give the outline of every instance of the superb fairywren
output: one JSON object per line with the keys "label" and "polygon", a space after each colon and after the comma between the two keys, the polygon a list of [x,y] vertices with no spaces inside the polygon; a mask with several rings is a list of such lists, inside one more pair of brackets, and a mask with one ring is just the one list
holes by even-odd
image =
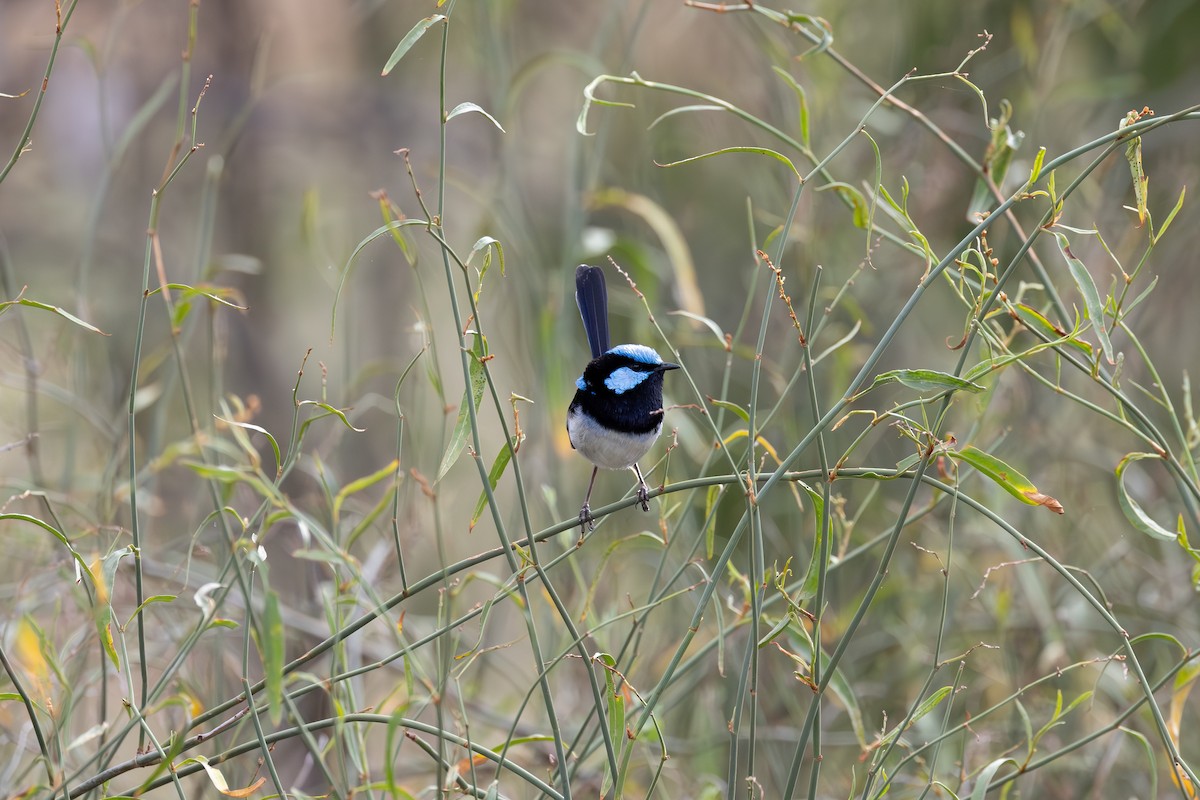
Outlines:
{"label": "superb fairywren", "polygon": [[598,469],[632,469],[638,477],[637,498],[644,511],[648,511],[648,489],[637,462],[650,448],[661,433],[664,415],[662,392],[664,372],[679,368],[676,364],[664,362],[657,352],[645,345],[625,344],[610,348],[607,312],[607,294],[603,270],[598,267],[580,265],[576,270],[576,298],[593,357],[576,383],[577,391],[568,411],[567,430],[571,444],[594,465],[588,490],[579,517],[581,525],[594,529],[589,502]]}

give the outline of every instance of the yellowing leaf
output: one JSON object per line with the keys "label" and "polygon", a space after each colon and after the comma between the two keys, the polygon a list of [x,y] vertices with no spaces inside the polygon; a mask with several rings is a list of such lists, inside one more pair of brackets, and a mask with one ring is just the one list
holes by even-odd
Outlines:
{"label": "yellowing leaf", "polygon": [[[757,444],[765,449],[769,455],[773,457],[777,463],[781,462],[777,452],[773,445],[760,434],[756,439]],[[733,432],[723,440],[723,444],[726,446],[739,439],[744,438],[748,438],[748,431],[745,429],[740,429]]]}
{"label": "yellowing leaf", "polygon": [[[1130,167],[1136,202],[1136,208],[1139,218],[1138,228],[1145,223],[1147,212],[1147,201],[1148,177],[1145,173],[1143,163],[1141,137],[1136,135],[1127,144],[1125,154]],[[1129,112],[1119,125],[1120,129],[1141,120],[1142,114],[1135,110]]]}
{"label": "yellowing leaf", "polygon": [[705,316],[705,304],[698,285],[696,268],[686,238],[675,219],[660,206],[646,196],[617,189],[609,189],[596,193],[590,198],[593,209],[611,206],[622,208],[638,216],[653,229],[660,241],[667,256],[676,282],[675,292],[683,309],[699,316]]}
{"label": "yellowing leaf", "polygon": [[49,666],[41,650],[40,638],[34,624],[27,618],[23,618],[18,625],[16,651],[26,668],[42,687],[47,687],[49,682]]}
{"label": "yellowing leaf", "polygon": [[209,763],[208,759],[203,756],[195,756],[181,762],[175,766],[175,770],[192,763],[197,763],[203,768],[214,788],[227,797],[242,798],[248,797],[266,783],[266,778],[262,775],[253,783],[247,787],[236,789],[231,789],[221,771]]}
{"label": "yellowing leaf", "polygon": [[120,670],[120,663],[112,633],[111,625],[112,607],[106,605],[99,608],[97,623],[97,632],[100,637],[103,648],[117,670]]}
{"label": "yellowing leaf", "polygon": [[255,792],[267,782],[265,776],[260,776],[253,784],[241,789],[228,789],[222,792],[225,796],[236,798],[247,798]]}
{"label": "yellowing leaf", "polygon": [[96,557],[89,566],[96,592],[96,600],[98,604],[104,605],[108,604],[110,595],[108,586],[105,580],[103,572],[100,558]]}
{"label": "yellowing leaf", "polygon": [[1064,514],[1063,506],[1054,498],[1039,492],[1032,482],[1018,471],[995,456],[968,445],[957,451],[950,451],[946,454],[956,460],[968,464],[990,479],[1016,498],[1028,504],[1043,506],[1058,514]]}
{"label": "yellowing leaf", "polygon": [[[1168,732],[1177,747],[1181,746],[1180,741],[1184,708],[1191,690],[1200,676],[1200,665],[1194,662],[1179,671],[1174,679],[1167,725]],[[1176,769],[1171,769],[1171,775],[1173,783],[1184,790],[1188,798],[1195,800],[1197,793],[1189,778]]]}

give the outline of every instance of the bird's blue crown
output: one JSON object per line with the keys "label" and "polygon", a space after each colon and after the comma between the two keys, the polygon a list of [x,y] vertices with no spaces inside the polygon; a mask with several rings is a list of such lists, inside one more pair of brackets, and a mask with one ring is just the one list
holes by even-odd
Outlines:
{"label": "bird's blue crown", "polygon": [[663,360],[656,351],[649,347],[644,345],[632,344],[623,344],[612,348],[608,352],[614,354],[624,356],[635,361],[652,365],[658,365],[663,363]]}

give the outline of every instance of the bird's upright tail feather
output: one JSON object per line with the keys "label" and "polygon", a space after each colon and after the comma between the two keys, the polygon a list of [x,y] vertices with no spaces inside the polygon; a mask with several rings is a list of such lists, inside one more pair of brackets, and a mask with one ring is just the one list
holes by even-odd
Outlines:
{"label": "bird's upright tail feather", "polygon": [[606,284],[603,271],[600,267],[584,265],[579,265],[576,270],[576,298],[593,358],[597,358],[610,348],[608,321]]}

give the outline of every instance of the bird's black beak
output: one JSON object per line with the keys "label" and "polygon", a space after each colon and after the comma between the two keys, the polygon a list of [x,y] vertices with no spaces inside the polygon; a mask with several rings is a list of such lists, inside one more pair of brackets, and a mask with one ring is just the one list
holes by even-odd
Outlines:
{"label": "bird's black beak", "polygon": [[665,362],[664,363],[657,365],[655,371],[662,372],[679,369],[681,365]]}

